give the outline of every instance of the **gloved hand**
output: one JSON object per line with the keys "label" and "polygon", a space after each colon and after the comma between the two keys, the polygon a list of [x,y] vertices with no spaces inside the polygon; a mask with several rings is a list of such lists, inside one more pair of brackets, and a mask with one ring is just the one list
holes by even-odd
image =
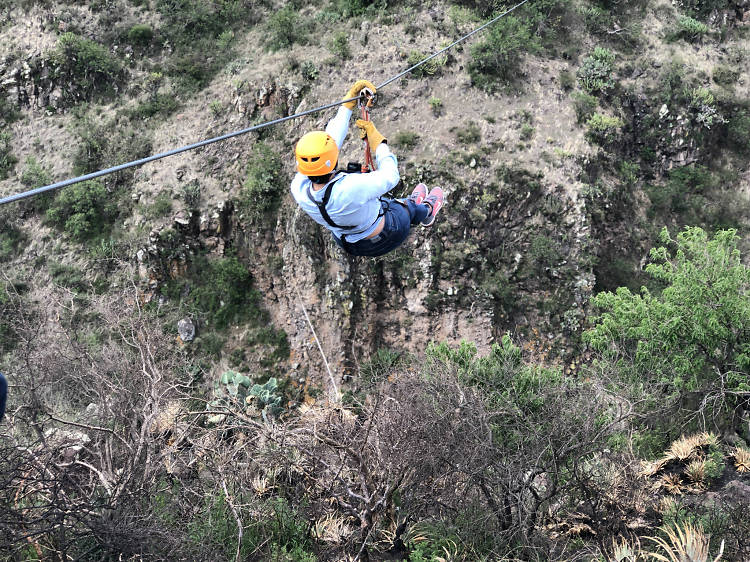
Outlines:
{"label": "gloved hand", "polygon": [[[376,92],[376,88],[370,81],[366,80],[358,80],[349,90],[346,95],[341,99],[348,99],[359,96],[360,92],[364,89],[367,88],[371,90],[373,94]],[[344,104],[343,105],[352,111],[356,106],[357,100],[353,100]]]}
{"label": "gloved hand", "polygon": [[356,125],[360,130],[360,138],[367,140],[372,154],[374,156],[377,148],[381,142],[387,142],[386,138],[379,132],[372,121],[367,121],[357,118]]}

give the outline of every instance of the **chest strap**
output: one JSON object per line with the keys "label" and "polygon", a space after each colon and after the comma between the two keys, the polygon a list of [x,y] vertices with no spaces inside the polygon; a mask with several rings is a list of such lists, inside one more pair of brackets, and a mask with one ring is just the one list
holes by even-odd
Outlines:
{"label": "chest strap", "polygon": [[326,209],[327,204],[330,199],[333,187],[339,180],[346,176],[346,174],[340,174],[326,185],[323,197],[321,201],[316,200],[314,197],[310,186],[307,187],[307,194],[310,200],[317,206],[320,213],[327,224],[332,227],[344,230],[351,230],[356,228],[356,226],[344,226],[336,224],[331,218]]}

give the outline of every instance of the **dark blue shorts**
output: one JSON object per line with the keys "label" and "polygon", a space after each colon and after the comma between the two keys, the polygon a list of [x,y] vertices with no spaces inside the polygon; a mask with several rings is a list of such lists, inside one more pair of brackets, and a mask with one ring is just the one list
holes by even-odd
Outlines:
{"label": "dark blue shorts", "polygon": [[369,239],[364,239],[354,243],[349,243],[334,236],[335,242],[348,253],[353,255],[374,257],[383,255],[399,247],[408,237],[412,225],[419,225],[429,213],[429,206],[422,204],[418,205],[407,199],[403,203],[390,199],[383,198],[382,203],[385,221],[383,229],[377,236]]}

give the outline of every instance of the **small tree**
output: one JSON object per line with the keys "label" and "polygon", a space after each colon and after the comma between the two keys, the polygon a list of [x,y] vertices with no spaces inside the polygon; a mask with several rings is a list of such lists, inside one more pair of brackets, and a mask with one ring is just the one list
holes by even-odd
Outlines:
{"label": "small tree", "polygon": [[[704,408],[714,398],[717,405],[725,404],[739,415],[747,405],[750,386],[750,269],[741,262],[736,230],[721,230],[712,238],[700,228],[690,226],[673,240],[665,228],[660,236],[665,245],[651,250],[652,264],[647,265],[646,272],[664,285],[664,290],[655,294],[644,287],[638,296],[622,286],[615,292],[600,293],[592,302],[604,311],[595,320],[595,326],[584,335],[585,340],[602,354],[602,360],[613,365],[620,375],[638,384],[655,383],[673,397],[684,397],[685,393],[696,392],[702,397],[699,408]],[[735,415],[733,429],[739,419]]]}

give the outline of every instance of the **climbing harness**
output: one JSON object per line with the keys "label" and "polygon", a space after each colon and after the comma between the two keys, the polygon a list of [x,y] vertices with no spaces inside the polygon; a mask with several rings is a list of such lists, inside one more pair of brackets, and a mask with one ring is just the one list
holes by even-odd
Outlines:
{"label": "climbing harness", "polygon": [[[95,172],[26,191],[0,199],[0,205],[2,205],[81,182],[93,179],[158,160],[163,158],[199,148],[267,127],[332,108],[348,102],[361,100],[361,95],[321,106],[312,109],[236,131],[157,154]],[[522,0],[522,1],[442,49],[428,56],[402,72],[392,77],[375,88],[379,90],[395,81],[493,24],[525,4],[532,0]],[[369,109],[369,105],[365,108],[365,112]]]}
{"label": "climbing harness", "polygon": [[[362,120],[366,121],[370,121],[370,114],[369,110],[376,104],[376,94],[368,88],[365,88],[361,91],[358,103],[361,113]],[[361,170],[363,174],[376,169],[369,143],[365,137],[364,142],[365,160]]]}

